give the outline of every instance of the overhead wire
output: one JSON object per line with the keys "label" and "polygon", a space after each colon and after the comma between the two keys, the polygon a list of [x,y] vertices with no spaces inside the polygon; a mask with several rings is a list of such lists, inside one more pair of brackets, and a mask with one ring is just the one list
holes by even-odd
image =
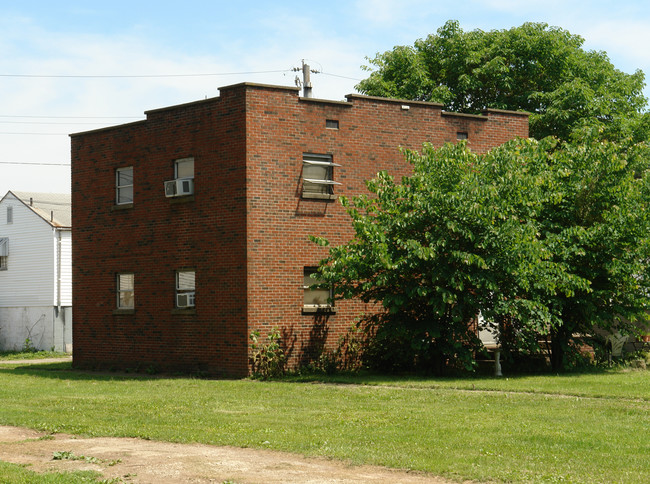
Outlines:
{"label": "overhead wire", "polygon": [[[177,78],[200,77],[211,77],[235,75],[247,75],[291,72],[291,69],[281,69],[277,70],[251,71],[216,73],[174,74],[150,74],[142,75],[138,74],[120,75],[81,75],[29,74],[0,74],[0,78],[41,78],[86,79],[151,78]],[[4,115],[0,114],[0,118],[41,119],[58,119],[62,120],[69,119],[142,119],[142,116],[52,116],[30,115]],[[13,121],[5,121],[0,119],[1,124],[63,125],[103,125],[104,123],[71,122]],[[0,131],[0,135],[59,136],[66,136],[70,133],[9,132]],[[52,166],[70,166],[70,164],[60,163],[41,163],[0,161],[0,164]],[[322,69],[316,73],[321,73],[327,76],[358,81],[361,79],[324,72]]]}
{"label": "overhead wire", "polygon": [[281,70],[253,71],[222,73],[210,73],[188,74],[158,74],[136,75],[75,75],[31,74],[0,74],[0,77],[11,78],[78,78],[82,79],[91,78],[164,78],[191,77],[210,77],[236,75],[246,75],[290,72],[289,68]]}

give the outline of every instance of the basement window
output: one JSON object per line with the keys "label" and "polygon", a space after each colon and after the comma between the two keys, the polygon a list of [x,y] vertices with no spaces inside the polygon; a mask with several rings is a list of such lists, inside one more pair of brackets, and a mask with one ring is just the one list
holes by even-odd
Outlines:
{"label": "basement window", "polygon": [[326,283],[323,279],[319,277],[316,267],[304,267],[304,276],[303,289],[304,293],[303,300],[303,312],[310,313],[321,311],[333,311],[333,294],[332,287]]}
{"label": "basement window", "polygon": [[334,181],[334,167],[342,166],[333,162],[332,155],[326,154],[319,154],[305,153],[303,156],[303,185],[302,198],[325,199],[335,199],[334,190],[334,185],[340,185],[341,183]]}
{"label": "basement window", "polygon": [[467,140],[468,138],[468,133],[466,132],[457,132],[457,140]]}
{"label": "basement window", "polygon": [[326,122],[326,127],[327,129],[331,129],[338,130],[339,128],[339,121],[337,120],[327,119]]}

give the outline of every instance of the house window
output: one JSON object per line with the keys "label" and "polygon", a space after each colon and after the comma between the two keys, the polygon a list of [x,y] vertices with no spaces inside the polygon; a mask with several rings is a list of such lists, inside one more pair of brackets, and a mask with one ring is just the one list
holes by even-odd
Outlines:
{"label": "house window", "polygon": [[176,272],[176,308],[191,308],[195,307],[195,271],[191,270],[182,270]]}
{"label": "house window", "polygon": [[334,167],[342,165],[333,163],[332,155],[304,153],[303,156],[303,189],[302,194],[303,198],[312,198],[331,199],[335,198],[333,190],[334,185],[341,185],[333,179]]}
{"label": "house window", "polygon": [[6,223],[8,224],[12,224],[13,222],[13,206],[7,206],[6,215]]}
{"label": "house window", "polygon": [[303,304],[303,312],[314,312],[318,310],[331,309],[333,304],[333,295],[331,286],[326,285],[325,281],[319,277],[316,267],[304,267],[304,276],[303,289],[304,293]]}
{"label": "house window", "polygon": [[164,185],[166,197],[180,197],[194,194],[194,158],[182,158],[174,161],[174,180],[165,181]]}
{"label": "house window", "polygon": [[0,270],[7,270],[8,266],[9,246],[9,239],[5,237],[0,238]]}
{"label": "house window", "polygon": [[468,133],[466,132],[457,132],[457,140],[467,140],[468,138]]}
{"label": "house window", "polygon": [[194,178],[194,158],[184,158],[175,161],[175,178]]}
{"label": "house window", "polygon": [[133,167],[128,167],[124,168],[116,169],[116,205],[133,204]]}
{"label": "house window", "polygon": [[117,290],[118,294],[117,301],[117,305],[118,309],[134,309],[134,273],[121,273],[117,275]]}

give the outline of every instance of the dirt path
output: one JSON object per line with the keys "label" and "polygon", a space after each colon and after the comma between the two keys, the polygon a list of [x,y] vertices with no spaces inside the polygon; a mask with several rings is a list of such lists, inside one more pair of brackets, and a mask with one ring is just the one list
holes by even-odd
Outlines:
{"label": "dirt path", "polygon": [[[452,482],[433,476],[370,466],[350,466],[338,461],[305,457],[281,452],[194,444],[177,444],[128,438],[85,438],[62,434],[48,435],[44,433],[22,428],[0,426],[0,461],[26,465],[35,472],[78,470],[94,470],[102,473],[105,479],[118,478],[118,482],[162,484],[183,483],[217,483],[230,482],[238,484],[263,483],[267,484],[314,483],[350,484],[365,483],[445,484]],[[64,453],[73,459],[53,460],[54,453]]]}
{"label": "dirt path", "polygon": [[[311,458],[275,451],[212,446],[199,444],[178,444],[130,438],[87,438],[63,434],[50,435],[32,430],[0,425],[0,461],[26,465],[35,472],[58,472],[70,470],[92,470],[100,472],[104,479],[116,479],[123,483],[172,484],[180,483],[291,484],[314,484],[318,483],[345,484],[379,483],[428,484],[452,484],[450,480],[415,472],[408,472],[373,466],[351,466],[338,461],[321,458]],[[66,361],[70,358],[58,358],[49,360],[38,360],[4,361],[0,363],[42,363]],[[71,458],[57,460],[53,458],[55,453]]]}

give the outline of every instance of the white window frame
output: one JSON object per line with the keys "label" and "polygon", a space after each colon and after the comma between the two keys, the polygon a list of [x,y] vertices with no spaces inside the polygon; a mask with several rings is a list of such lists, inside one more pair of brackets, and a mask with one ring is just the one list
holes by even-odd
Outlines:
{"label": "white window frame", "polygon": [[[176,285],[175,304],[176,308],[183,309],[193,309],[195,306],[196,278],[196,271],[192,269],[184,269],[182,270],[177,270],[175,278],[176,280]],[[193,283],[191,286],[187,285],[182,285],[182,274],[191,274],[192,274]],[[178,295],[188,295],[189,304],[185,306],[178,306]]]}
{"label": "white window frame", "polygon": [[9,238],[5,237],[0,237],[0,270],[8,270],[9,243]]}
{"label": "white window frame", "polygon": [[[125,309],[129,310],[134,309],[135,304],[134,303],[135,294],[134,287],[135,286],[134,279],[134,273],[118,273],[116,276],[117,300],[117,309]],[[129,276],[131,280],[131,283],[129,287],[127,279]]]}
{"label": "white window frame", "polygon": [[[341,183],[334,181],[334,167],[340,167],[341,165],[333,162],[333,156],[329,154],[303,153],[303,181],[302,198],[332,199],[336,198],[333,189],[335,185],[341,185]],[[311,167],[318,167],[324,169],[324,176],[319,178],[314,178],[305,173]]]}
{"label": "white window frame", "polygon": [[13,224],[13,206],[10,205],[6,207],[6,222],[9,226],[9,224]]}
{"label": "white window frame", "polygon": [[[133,167],[131,166],[129,167],[124,167],[116,169],[116,178],[115,182],[116,190],[116,205],[124,205],[133,204],[134,194],[134,184]],[[121,174],[127,174],[130,170],[130,183],[120,183],[123,181],[120,177]],[[124,195],[130,190],[130,198]]]}
{"label": "white window frame", "polygon": [[[328,293],[327,300],[322,303],[314,303],[312,299],[308,296],[313,295],[316,291],[321,292],[325,292],[325,289],[313,288],[314,285],[325,282],[321,279],[311,277],[312,275],[317,273],[317,267],[312,267],[308,266],[303,268],[303,283],[302,287],[303,291],[303,312],[333,311],[334,307],[333,290],[331,284],[327,291]],[[311,284],[308,283],[312,280]]]}

